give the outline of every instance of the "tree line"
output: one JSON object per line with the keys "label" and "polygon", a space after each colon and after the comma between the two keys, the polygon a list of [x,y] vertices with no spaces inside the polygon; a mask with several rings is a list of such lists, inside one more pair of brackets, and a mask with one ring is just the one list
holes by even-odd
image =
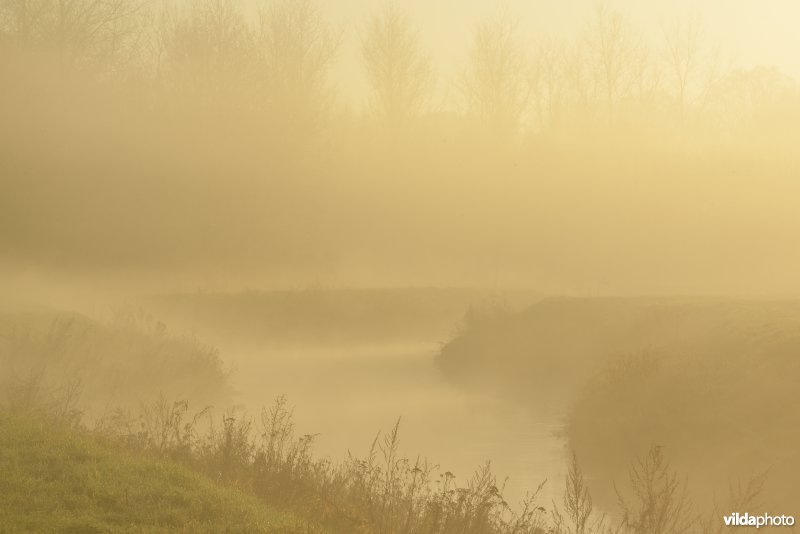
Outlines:
{"label": "tree line", "polygon": [[[774,68],[758,68],[746,71],[728,69],[696,18],[680,19],[664,25],[658,38],[648,40],[620,13],[600,6],[586,18],[582,33],[575,39],[546,39],[526,34],[515,15],[504,12],[475,24],[457,74],[448,79],[437,72],[432,51],[426,49],[414,20],[396,4],[378,9],[358,31],[362,69],[369,86],[369,97],[362,107],[371,119],[392,127],[412,123],[421,116],[446,112],[475,122],[493,134],[514,136],[522,132],[557,136],[592,129],[642,129],[665,128],[681,133],[710,127],[716,133],[777,118],[800,108],[797,83]],[[132,88],[151,99],[205,108],[255,112],[299,136],[318,130],[340,110],[333,81],[335,64],[343,53],[344,32],[327,22],[314,0],[258,0],[254,17],[243,0],[197,0],[190,2],[139,0],[1,0],[0,5],[0,66],[4,80],[30,78],[35,69],[44,69],[52,86],[76,79],[106,86]]]}

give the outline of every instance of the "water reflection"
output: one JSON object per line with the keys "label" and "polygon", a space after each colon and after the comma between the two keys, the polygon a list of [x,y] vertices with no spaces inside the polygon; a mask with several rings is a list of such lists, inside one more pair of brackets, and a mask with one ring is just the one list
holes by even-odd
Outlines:
{"label": "water reflection", "polygon": [[349,451],[360,456],[366,454],[378,430],[388,430],[401,417],[401,449],[409,457],[422,456],[450,471],[463,483],[479,465],[491,460],[494,472],[501,480],[508,477],[505,496],[513,504],[547,480],[539,502],[547,507],[560,494],[564,472],[564,444],[559,435],[563,411],[551,408],[533,409],[488,396],[468,393],[448,383],[433,364],[436,346],[414,345],[348,349],[298,349],[276,350],[230,349],[225,352],[234,358],[236,369],[234,377],[241,403],[251,412],[268,403],[278,394],[286,394],[294,407],[298,433],[318,433],[316,449],[318,454],[339,460]]}

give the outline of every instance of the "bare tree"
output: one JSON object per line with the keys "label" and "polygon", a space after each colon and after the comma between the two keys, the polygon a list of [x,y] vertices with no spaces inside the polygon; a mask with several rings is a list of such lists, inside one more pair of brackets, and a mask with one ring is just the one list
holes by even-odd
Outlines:
{"label": "bare tree", "polygon": [[619,13],[600,6],[597,10],[588,27],[586,38],[591,66],[597,86],[604,96],[606,110],[609,120],[613,119],[615,110],[620,99],[629,94],[636,76],[635,72],[636,60],[641,57],[642,41],[634,32],[627,20]]}
{"label": "bare tree", "polygon": [[390,5],[372,17],[361,45],[366,73],[372,90],[374,112],[392,124],[396,124],[419,112],[428,100],[432,83],[432,75],[429,57],[421,50],[418,33],[412,26],[407,16],[394,5]]}
{"label": "bare tree", "polygon": [[664,50],[663,54],[667,65],[679,110],[681,125],[685,122],[686,109],[690,96],[691,84],[697,76],[701,61],[700,50],[702,35],[702,28],[697,19],[692,17],[688,19],[677,19],[668,27],[664,27]]}
{"label": "bare tree", "polygon": [[29,47],[37,32],[38,22],[48,4],[47,0],[1,0],[0,5],[0,35],[9,43],[21,48]]}
{"label": "bare tree", "polygon": [[628,119],[640,120],[651,120],[662,95],[662,74],[659,63],[653,57],[649,48],[644,42],[640,41],[638,46],[633,49],[630,58],[630,88],[628,92],[626,101],[628,105],[624,111],[628,111]]}
{"label": "bare tree", "polygon": [[220,97],[221,93],[230,91],[242,82],[249,66],[252,47],[252,39],[239,0],[195,0],[184,10],[165,7],[161,14],[157,35],[158,43],[162,50],[160,55],[166,74],[185,91],[195,92],[195,96],[208,99]]}
{"label": "bare tree", "polygon": [[62,65],[97,67],[110,64],[121,54],[125,53],[135,29],[134,16],[141,11],[145,0],[3,0],[0,3],[0,29],[19,49],[43,51],[58,59]]}
{"label": "bare tree", "polygon": [[780,116],[780,110],[791,99],[797,88],[793,79],[775,68],[757,67],[752,69],[742,70],[735,70],[724,75],[710,85],[706,97],[707,101],[703,110],[706,117],[713,125],[729,133],[746,125],[751,125],[760,118],[774,117],[768,120],[775,127],[774,119]]}
{"label": "bare tree", "polygon": [[553,125],[565,104],[567,79],[566,50],[564,44],[549,40],[540,42],[537,46],[531,73],[531,98],[537,124],[540,130],[546,130]]}
{"label": "bare tree", "polygon": [[566,81],[566,99],[569,103],[572,110],[571,118],[584,120],[592,116],[597,110],[598,93],[596,84],[593,78],[592,70],[588,58],[587,45],[580,41],[571,46],[566,48],[563,52],[564,73]]}
{"label": "bare tree", "polygon": [[311,0],[270,0],[260,6],[258,45],[262,76],[266,92],[266,101],[278,119],[304,129],[314,126],[326,112],[330,102],[330,89],[328,85],[328,72],[339,48],[340,36],[330,29]]}
{"label": "bare tree", "polygon": [[517,22],[505,14],[495,20],[482,22],[476,27],[466,69],[463,73],[461,86],[465,99],[468,113],[488,124],[496,130],[508,133],[514,132],[519,128],[524,114],[529,107],[531,94],[529,74],[529,66],[524,49],[518,37]]}

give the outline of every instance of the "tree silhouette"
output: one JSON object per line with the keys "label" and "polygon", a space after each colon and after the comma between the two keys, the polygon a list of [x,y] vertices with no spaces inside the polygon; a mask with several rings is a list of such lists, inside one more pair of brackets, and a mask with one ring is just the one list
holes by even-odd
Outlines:
{"label": "tree silhouette", "polygon": [[589,63],[597,88],[603,96],[608,120],[613,120],[619,101],[630,94],[637,79],[643,72],[636,68],[642,65],[644,56],[643,51],[644,44],[623,16],[619,12],[609,10],[602,6],[597,8],[595,15],[589,24],[586,39]]}
{"label": "tree silhouette", "polygon": [[531,97],[537,126],[541,131],[553,127],[561,111],[565,106],[567,95],[568,71],[566,49],[562,44],[551,40],[547,40],[539,43],[536,49],[531,76]]}
{"label": "tree silhouette", "polygon": [[163,48],[163,59],[167,73],[181,89],[184,96],[189,93],[203,100],[220,100],[241,81],[248,68],[252,49],[252,38],[239,2],[234,0],[195,0],[184,10],[173,10],[165,9],[162,13],[159,43]]}
{"label": "tree silhouette", "polygon": [[700,48],[702,37],[702,28],[696,18],[690,18],[685,20],[677,19],[668,27],[664,27],[664,56],[678,106],[681,125],[685,125],[686,109],[689,102],[691,85],[697,75],[701,60],[700,53]]}
{"label": "tree silhouette", "polygon": [[258,51],[261,77],[266,94],[265,98],[274,119],[286,127],[292,126],[298,135],[304,135],[317,128],[332,102],[328,82],[328,71],[339,47],[340,37],[330,29],[311,0],[273,0],[260,5],[259,13]]}
{"label": "tree silhouette", "polygon": [[372,92],[374,114],[395,125],[418,113],[429,98],[432,79],[430,60],[421,50],[417,31],[413,29],[408,17],[395,6],[391,5],[372,16],[361,44],[362,53],[367,76]]}
{"label": "tree silhouette", "polygon": [[476,27],[467,65],[463,73],[461,86],[466,103],[468,113],[486,123],[496,132],[512,133],[516,132],[529,105],[531,92],[528,73],[529,68],[524,49],[518,37],[517,24],[507,13],[496,19],[482,22]]}
{"label": "tree silhouette", "polygon": [[5,0],[0,3],[0,30],[6,42],[23,51],[47,52],[63,66],[98,69],[107,68],[116,60],[127,52],[136,29],[135,15],[143,9],[145,2],[140,0]]}

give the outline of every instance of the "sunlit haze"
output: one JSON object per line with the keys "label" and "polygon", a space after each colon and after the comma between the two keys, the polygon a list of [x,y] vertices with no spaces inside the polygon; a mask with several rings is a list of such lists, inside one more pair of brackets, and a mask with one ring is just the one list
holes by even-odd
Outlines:
{"label": "sunlit haze", "polygon": [[616,1],[451,0],[0,0],[0,532],[263,532],[368,534],[724,534],[731,527],[792,527],[800,512],[800,365],[800,2],[794,0]]}

